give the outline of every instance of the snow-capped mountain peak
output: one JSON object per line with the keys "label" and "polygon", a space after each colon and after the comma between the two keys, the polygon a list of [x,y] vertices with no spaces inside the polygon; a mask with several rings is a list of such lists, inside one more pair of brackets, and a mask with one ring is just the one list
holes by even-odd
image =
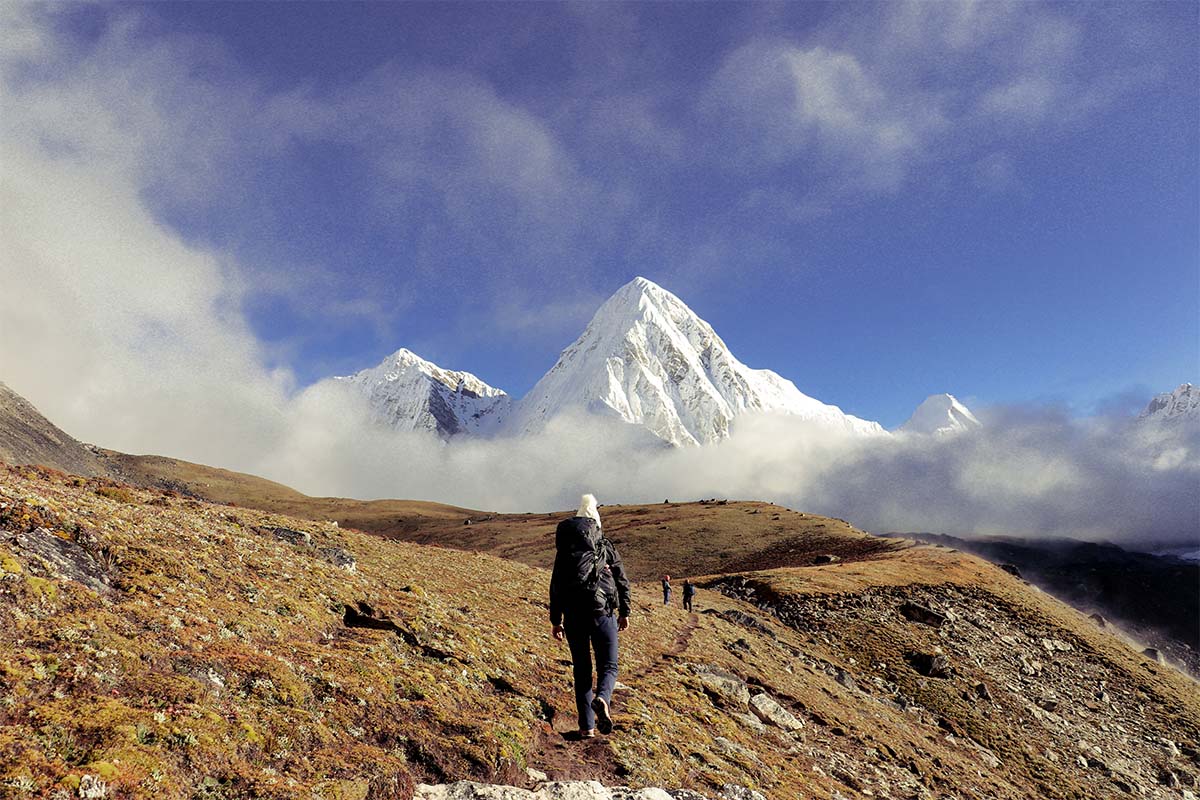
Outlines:
{"label": "snow-capped mountain peak", "polygon": [[1200,388],[1185,382],[1173,391],[1156,395],[1139,415],[1139,420],[1174,423],[1181,420],[1200,421]]}
{"label": "snow-capped mountain peak", "polygon": [[944,393],[930,396],[920,404],[909,419],[898,430],[908,433],[941,435],[959,433],[979,428],[981,424],[971,411],[951,394]]}
{"label": "snow-capped mountain peak", "polygon": [[497,428],[511,406],[511,398],[504,392],[485,383],[471,373],[444,369],[405,348],[401,348],[376,366],[351,375],[333,379],[352,387],[367,398],[374,420],[398,430],[428,430],[444,436],[466,433],[489,433]]}
{"label": "snow-capped mountain peak", "polygon": [[792,414],[846,433],[885,434],[877,423],[861,420],[801,393],[791,382],[768,370],[753,370],[738,361],[710,325],[699,317],[679,298],[646,278],[638,277],[619,289],[598,310],[580,337],[562,353],[556,363],[521,401],[513,419],[518,432],[531,432],[567,409],[584,409],[645,427],[662,440],[674,445],[702,444],[727,438],[734,418],[761,410]]}

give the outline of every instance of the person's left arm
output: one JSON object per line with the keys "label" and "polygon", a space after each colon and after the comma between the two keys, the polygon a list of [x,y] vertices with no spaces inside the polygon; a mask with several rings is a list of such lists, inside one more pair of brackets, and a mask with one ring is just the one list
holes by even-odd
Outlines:
{"label": "person's left arm", "polygon": [[618,593],[618,626],[621,631],[628,627],[628,621],[630,613],[630,585],[620,555],[610,540],[609,545],[611,557],[610,567]]}

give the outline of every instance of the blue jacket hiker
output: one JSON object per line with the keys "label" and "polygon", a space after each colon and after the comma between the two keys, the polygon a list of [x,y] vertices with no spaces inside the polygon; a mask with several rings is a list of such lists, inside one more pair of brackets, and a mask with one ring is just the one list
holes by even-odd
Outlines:
{"label": "blue jacket hiker", "polygon": [[[612,731],[611,703],[618,667],[618,631],[627,629],[630,610],[630,588],[620,557],[612,543],[603,536],[596,498],[586,493],[576,515],[559,523],[556,530],[556,556],[550,584],[550,618],[554,637],[560,641],[566,638],[571,652],[580,735],[584,738],[594,738],[597,729],[606,734]],[[598,679],[593,691],[592,650]]]}

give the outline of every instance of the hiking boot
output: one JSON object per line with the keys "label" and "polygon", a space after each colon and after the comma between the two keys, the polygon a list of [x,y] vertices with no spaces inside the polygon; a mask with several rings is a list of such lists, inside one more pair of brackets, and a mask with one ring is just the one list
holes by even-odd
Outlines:
{"label": "hiking boot", "polygon": [[596,737],[597,733],[596,728],[590,729],[580,729],[579,734],[581,739],[592,739]]}
{"label": "hiking boot", "polygon": [[609,710],[608,702],[601,696],[597,696],[592,702],[592,707],[595,712],[597,727],[600,732],[607,735],[612,731],[613,725]]}

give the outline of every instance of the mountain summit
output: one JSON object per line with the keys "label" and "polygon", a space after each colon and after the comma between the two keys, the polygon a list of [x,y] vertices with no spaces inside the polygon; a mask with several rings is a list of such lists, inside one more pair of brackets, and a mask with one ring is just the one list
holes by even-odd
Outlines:
{"label": "mountain summit", "polygon": [[1156,395],[1139,415],[1139,419],[1157,422],[1177,423],[1184,420],[1195,422],[1200,421],[1200,388],[1194,386],[1190,383],[1184,383],[1173,391]]}
{"label": "mountain summit", "polygon": [[981,427],[981,424],[971,411],[951,394],[945,393],[929,396],[914,412],[910,418],[898,430],[908,433],[941,435],[959,433]]}
{"label": "mountain summit", "polygon": [[495,430],[509,409],[512,400],[505,392],[490,386],[471,373],[444,369],[402,347],[376,367],[333,380],[349,385],[366,397],[376,421],[402,431],[427,430],[444,437],[462,433],[487,433]]}
{"label": "mountain summit", "polygon": [[535,430],[558,414],[571,409],[584,409],[642,426],[671,445],[708,444],[728,437],[733,419],[751,412],[780,412],[807,419],[841,432],[866,435],[886,433],[877,423],[861,420],[801,393],[794,384],[771,371],[751,369],[736,359],[715,331],[676,296],[646,278],[638,277],[618,290],[598,310],[580,337],[561,354],[557,362],[521,401],[512,422],[520,434]]}

